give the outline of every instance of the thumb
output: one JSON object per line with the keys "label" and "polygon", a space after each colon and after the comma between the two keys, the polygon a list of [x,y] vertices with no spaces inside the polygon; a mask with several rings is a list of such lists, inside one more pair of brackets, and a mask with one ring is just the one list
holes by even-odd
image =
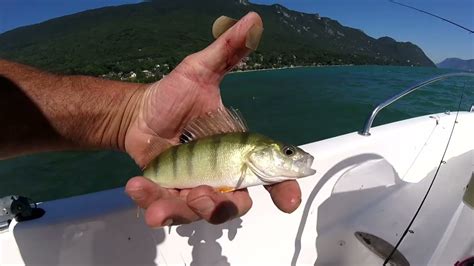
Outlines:
{"label": "thumb", "polygon": [[[212,82],[219,83],[225,74],[235,66],[243,58],[249,55],[252,51],[257,49],[263,30],[263,23],[259,15],[254,12],[250,12],[217,38],[213,43],[203,50],[187,57],[184,62],[186,67],[192,67],[193,71],[198,71],[201,78],[205,78],[207,82]],[[223,24],[231,25],[228,21],[232,19],[227,18]],[[215,21],[218,23],[223,17]],[[226,27],[226,25],[222,25],[221,27]]]}

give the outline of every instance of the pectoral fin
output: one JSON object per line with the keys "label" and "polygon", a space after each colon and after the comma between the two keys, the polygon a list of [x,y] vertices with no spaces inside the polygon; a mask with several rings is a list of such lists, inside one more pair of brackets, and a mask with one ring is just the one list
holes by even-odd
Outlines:
{"label": "pectoral fin", "polygon": [[241,186],[243,182],[246,175],[246,172],[248,168],[246,163],[245,162],[242,166],[241,171],[241,175],[237,183],[236,188],[237,189],[239,189]]}
{"label": "pectoral fin", "polygon": [[248,169],[247,164],[244,163],[241,169],[241,174],[239,179],[235,187],[221,187],[217,188],[217,191],[222,192],[222,193],[234,191],[240,189],[242,184],[243,184],[244,178],[245,178],[247,169]]}

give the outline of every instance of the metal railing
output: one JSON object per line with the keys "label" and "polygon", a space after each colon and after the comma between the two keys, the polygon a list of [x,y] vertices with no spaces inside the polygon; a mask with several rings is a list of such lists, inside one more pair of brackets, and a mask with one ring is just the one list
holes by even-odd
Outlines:
{"label": "metal railing", "polygon": [[474,73],[462,72],[457,73],[451,73],[438,76],[435,77],[417,84],[395,95],[381,103],[375,108],[374,108],[372,112],[365,122],[364,126],[362,130],[358,132],[361,135],[366,136],[370,136],[370,130],[375,118],[380,111],[384,108],[403,97],[416,90],[420,88],[430,84],[450,77],[459,76],[463,76],[474,77]]}

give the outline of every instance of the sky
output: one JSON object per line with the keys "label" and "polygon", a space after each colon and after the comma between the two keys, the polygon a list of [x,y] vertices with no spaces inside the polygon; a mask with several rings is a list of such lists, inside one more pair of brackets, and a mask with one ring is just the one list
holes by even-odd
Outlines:
{"label": "sky", "polygon": [[[474,35],[438,19],[392,3],[387,0],[249,0],[253,3],[264,4],[278,3],[290,9],[310,13],[318,13],[322,16],[338,20],[341,24],[362,30],[367,34],[376,38],[384,36],[389,36],[399,41],[409,41],[421,47],[430,59],[437,63],[448,57],[456,57],[464,59],[474,59]],[[0,0],[0,33],[22,26],[38,23],[52,18],[100,7],[142,2],[139,0]],[[474,0],[398,0],[398,1],[436,14],[451,20],[468,28],[474,29]]]}

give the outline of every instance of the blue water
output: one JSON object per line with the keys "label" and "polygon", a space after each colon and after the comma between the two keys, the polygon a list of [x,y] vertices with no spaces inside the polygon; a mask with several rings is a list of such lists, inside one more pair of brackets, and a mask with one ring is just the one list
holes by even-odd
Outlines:
{"label": "blue water", "polygon": [[[380,102],[407,87],[423,80],[450,71],[430,68],[364,66],[301,68],[230,74],[224,80],[221,87],[223,100],[226,105],[240,109],[247,121],[251,130],[294,144],[303,144],[359,130],[370,111]],[[141,172],[126,154],[103,151],[101,152],[72,152],[36,154],[8,160],[0,161],[0,195],[21,194],[37,200],[48,200],[86,193],[124,185],[129,178]],[[473,79],[450,79],[439,83],[430,85],[411,94],[381,112],[376,120],[375,125],[387,123],[421,115],[458,109],[460,97],[465,86],[461,110],[468,110],[474,102]]]}

